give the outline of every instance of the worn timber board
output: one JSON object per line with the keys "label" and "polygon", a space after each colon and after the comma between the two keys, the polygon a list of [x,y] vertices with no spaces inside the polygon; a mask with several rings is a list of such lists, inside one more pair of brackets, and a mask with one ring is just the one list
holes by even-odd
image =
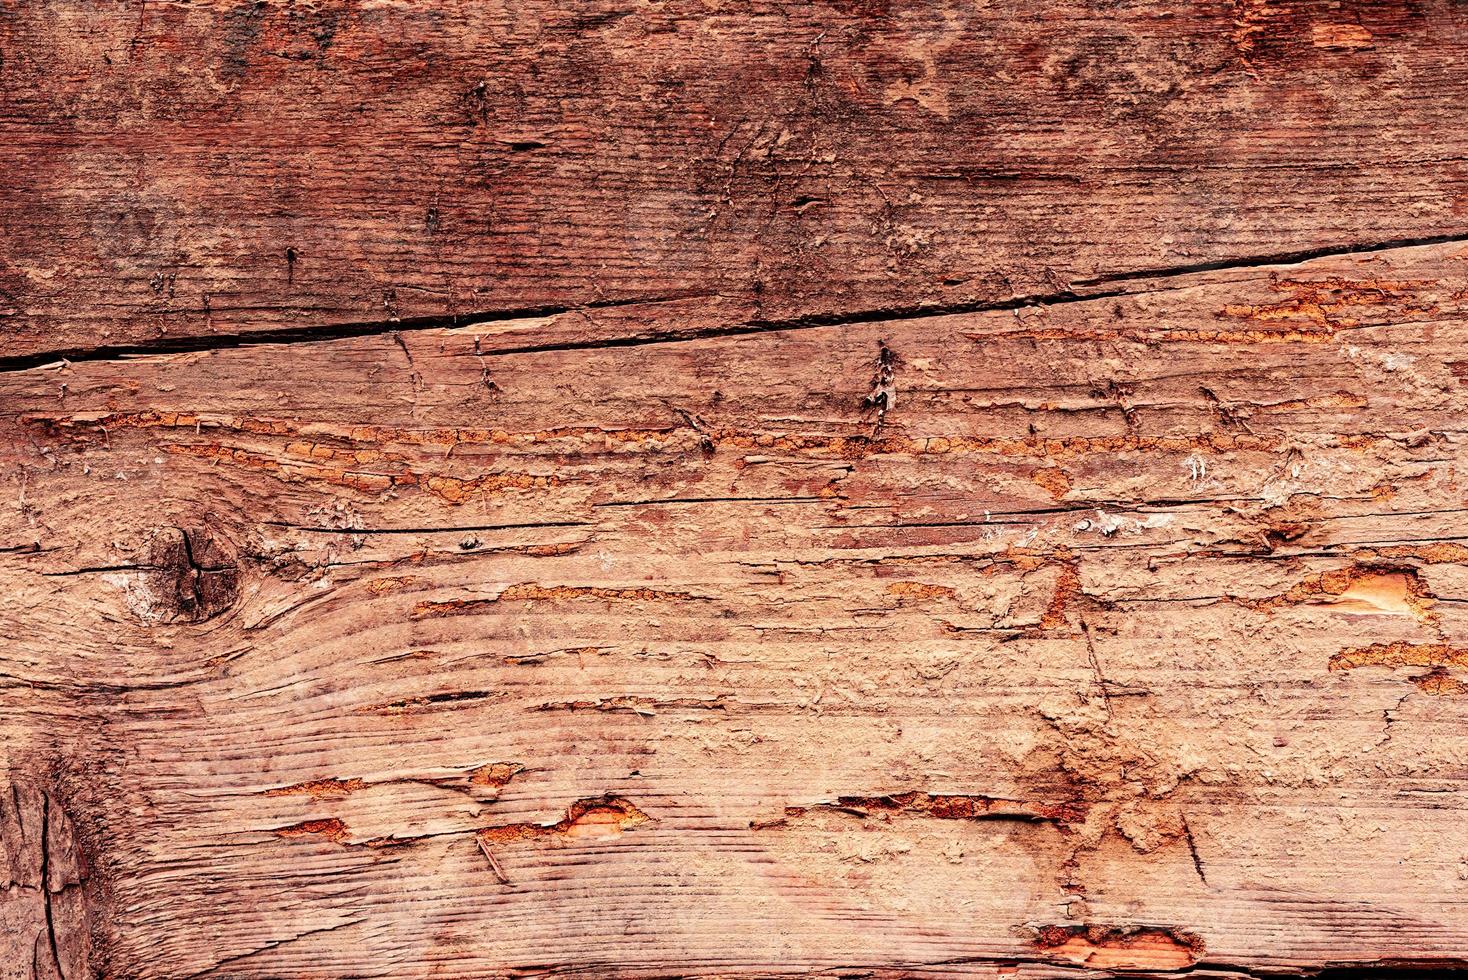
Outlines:
{"label": "worn timber board", "polygon": [[1463,124],[1468,7],[1452,0],[1137,2],[744,2],[285,0],[14,0],[0,5],[0,227],[8,246],[0,270],[0,309],[12,354],[179,342],[186,338],[621,302],[699,298],[698,316],[747,319],[989,301],[1053,292],[1078,278],[1460,232],[1468,200]]}
{"label": "worn timber board", "polygon": [[0,3],[0,734],[0,978],[747,976],[999,977],[1232,976],[1468,968],[1468,532],[1463,531],[1468,359],[1465,6],[1453,3],[931,4],[77,2]]}

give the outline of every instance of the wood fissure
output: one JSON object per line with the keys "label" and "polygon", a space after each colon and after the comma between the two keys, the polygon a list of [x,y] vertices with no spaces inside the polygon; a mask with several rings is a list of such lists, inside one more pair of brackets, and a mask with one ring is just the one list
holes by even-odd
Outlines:
{"label": "wood fissure", "polygon": [[[1468,234],[1430,236],[1284,252],[1205,263],[1110,274],[1077,280],[1063,290],[990,301],[806,314],[779,320],[760,319],[693,330],[534,345],[474,348],[477,356],[486,357],[648,345],[824,327],[918,320],[971,313],[1013,311],[1061,304],[1099,301],[1133,294],[1125,289],[1076,292],[1076,288],[1123,282],[1162,280],[1208,272],[1292,266],[1317,258],[1373,253],[1397,248],[1468,242]],[[31,370],[63,363],[225,350],[246,346],[314,343],[423,330],[451,330],[518,320],[536,321],[581,312],[658,304],[680,299],[697,299],[698,293],[686,296],[654,297],[499,311],[490,311],[243,333],[183,338],[163,338],[144,344],[114,345],[46,351],[20,356],[0,356],[0,373]],[[1216,331],[1219,338],[1261,335]],[[1298,340],[1306,334],[1281,334],[1281,339]]]}

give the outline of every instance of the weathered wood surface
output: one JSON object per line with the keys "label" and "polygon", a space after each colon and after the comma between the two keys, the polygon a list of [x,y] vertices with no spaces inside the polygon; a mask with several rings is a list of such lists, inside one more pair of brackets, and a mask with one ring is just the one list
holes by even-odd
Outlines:
{"label": "weathered wood surface", "polygon": [[13,0],[0,6],[0,232],[0,313],[11,354],[181,342],[190,337],[696,296],[699,317],[774,318],[1048,294],[1084,277],[1460,232],[1468,202],[1463,115],[1468,8],[1452,0],[981,3],[786,2],[479,2]]}
{"label": "weathered wood surface", "polygon": [[[1041,308],[567,351],[484,355],[503,339],[466,329],[73,364],[5,376],[14,439],[7,469],[5,711],[9,764],[84,830],[107,958],[118,976],[493,975],[502,972],[744,973],[866,967],[988,974],[1008,962],[1316,968],[1328,962],[1454,958],[1464,950],[1464,582],[1460,456],[1468,246],[1454,244],[1135,284],[1125,296]],[[895,392],[888,411],[862,406],[875,387]],[[509,327],[554,335],[573,317]],[[1055,930],[1089,926],[1099,953]],[[1129,946],[1105,929],[1151,928]],[[10,898],[34,920],[35,898],[22,889]]]}
{"label": "weathered wood surface", "polygon": [[1468,538],[1462,480],[1468,349],[1461,5],[1260,3],[1108,6],[284,4],[68,4],[0,5],[5,303],[0,402],[0,823],[0,977],[1048,976],[1311,973],[1344,965],[1448,970],[1468,964]]}

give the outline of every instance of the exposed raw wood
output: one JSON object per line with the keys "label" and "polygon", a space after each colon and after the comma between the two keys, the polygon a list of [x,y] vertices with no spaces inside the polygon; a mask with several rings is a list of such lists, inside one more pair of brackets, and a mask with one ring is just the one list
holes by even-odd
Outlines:
{"label": "exposed raw wood", "polygon": [[670,976],[1085,977],[1117,973],[1227,977],[1468,968],[1468,533],[1463,532],[1468,283],[1462,60],[1468,7],[1446,2],[1061,5],[292,3],[34,3],[0,5],[0,222],[0,862],[0,979]]}
{"label": "exposed raw wood", "polygon": [[[115,976],[497,975],[511,973],[741,974],[867,969],[943,974],[1119,969],[1316,970],[1328,964],[1455,960],[1464,948],[1464,563],[1460,458],[1468,246],[1442,245],[1129,283],[1106,298],[1013,310],[627,344],[578,342],[578,318],[78,363],[4,375],[7,442],[5,750],[21,795],[7,911],[25,950],[46,948],[41,900],[73,879],[89,882],[100,959]],[[81,828],[86,867],[37,895],[36,839],[47,802]],[[527,330],[571,348],[493,353]]]}

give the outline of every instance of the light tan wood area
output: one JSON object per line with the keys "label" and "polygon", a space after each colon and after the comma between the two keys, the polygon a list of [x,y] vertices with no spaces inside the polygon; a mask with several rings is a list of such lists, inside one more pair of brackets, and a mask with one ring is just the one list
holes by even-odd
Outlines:
{"label": "light tan wood area", "polygon": [[0,861],[0,979],[40,978],[1246,976],[1468,967],[1468,532],[1464,531],[1468,273],[1462,52],[1468,8],[1446,2],[1138,4],[248,3],[36,3],[0,8],[0,222]]}

